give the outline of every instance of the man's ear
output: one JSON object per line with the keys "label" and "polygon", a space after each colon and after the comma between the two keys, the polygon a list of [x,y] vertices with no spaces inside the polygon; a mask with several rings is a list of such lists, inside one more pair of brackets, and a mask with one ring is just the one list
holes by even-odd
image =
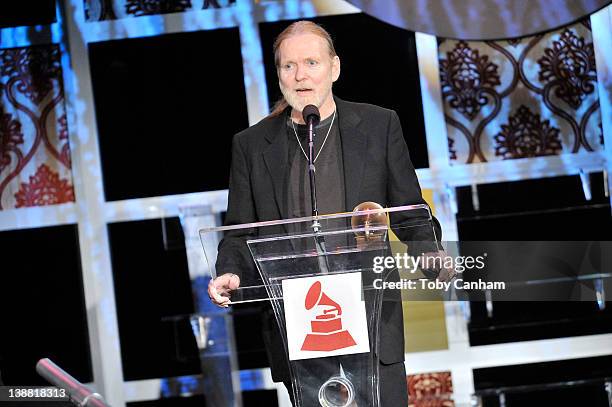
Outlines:
{"label": "man's ear", "polygon": [[341,65],[340,60],[338,56],[334,56],[332,62],[332,79],[334,83],[338,78],[339,78]]}

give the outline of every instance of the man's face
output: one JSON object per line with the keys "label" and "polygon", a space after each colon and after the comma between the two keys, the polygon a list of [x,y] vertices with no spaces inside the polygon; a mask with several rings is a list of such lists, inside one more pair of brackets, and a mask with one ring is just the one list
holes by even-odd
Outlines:
{"label": "man's face", "polygon": [[340,65],[339,58],[330,56],[328,47],[324,39],[314,34],[304,33],[285,39],[280,46],[278,74],[280,89],[286,100],[293,109],[301,112],[305,106],[312,104],[321,109],[322,106],[333,105],[333,99],[331,91],[332,85],[338,78],[340,71]]}

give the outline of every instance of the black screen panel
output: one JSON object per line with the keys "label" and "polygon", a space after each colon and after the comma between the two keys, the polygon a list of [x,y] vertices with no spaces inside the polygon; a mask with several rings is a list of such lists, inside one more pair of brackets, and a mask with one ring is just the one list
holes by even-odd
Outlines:
{"label": "black screen panel", "polygon": [[232,28],[92,43],[88,45],[106,199],[110,201],[117,200],[225,189],[228,185],[232,135],[248,126],[248,120],[239,33],[237,28]]}
{"label": "black screen panel", "polygon": [[123,367],[125,380],[136,380],[163,377],[169,377],[198,374],[200,370],[196,344],[187,319],[176,321],[167,318],[180,315],[188,315],[194,312],[184,240],[178,218],[164,219],[166,229],[172,229],[171,235],[182,237],[183,245],[179,245],[180,239],[173,239],[171,245],[165,245],[161,219],[113,223],[108,225]]}
{"label": "black screen panel", "polygon": [[80,381],[92,382],[92,374],[88,330],[82,275],[77,226],[72,225],[50,227],[0,232],[0,246],[2,253],[2,282],[0,286],[0,320],[2,324],[0,335],[0,368],[4,385],[40,385],[47,384],[35,371],[35,363],[42,358],[49,358]]}
{"label": "black screen panel", "polygon": [[612,240],[612,218],[610,214],[609,198],[605,196],[603,176],[601,173],[590,174],[591,200],[586,200],[580,177],[576,175],[477,185],[480,207],[477,211],[473,206],[470,186],[457,188],[458,212],[457,223],[460,240]]}
{"label": "black screen panel", "polygon": [[56,8],[55,0],[2,0],[0,3],[0,28],[26,26],[45,25],[49,25],[57,21],[56,14]]}
{"label": "black screen panel", "polygon": [[[595,357],[516,365],[474,369],[474,385],[476,390],[488,389],[502,387],[535,386],[522,392],[505,392],[506,404],[510,406],[514,405],[523,407],[556,406],[582,406],[603,407],[607,406],[607,396],[604,385],[604,381],[598,379],[612,376],[612,356],[607,356]],[[557,387],[547,390],[535,387],[553,383],[558,384],[569,381],[577,381],[572,385]],[[499,400],[497,396],[484,398],[484,407],[499,407]],[[578,381],[587,381],[582,384]]]}

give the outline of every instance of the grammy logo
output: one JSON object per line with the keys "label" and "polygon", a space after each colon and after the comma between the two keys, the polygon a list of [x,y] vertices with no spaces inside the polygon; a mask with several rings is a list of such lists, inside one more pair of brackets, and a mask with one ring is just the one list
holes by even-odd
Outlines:
{"label": "grammy logo", "polygon": [[322,292],[322,286],[320,281],[315,281],[311,286],[307,293],[305,300],[305,309],[310,310],[316,306],[332,307],[325,309],[311,321],[311,332],[306,336],[301,349],[303,351],[331,351],[345,348],[356,345],[356,342],[348,331],[342,329],[342,319],[341,321],[342,310],[341,306]]}

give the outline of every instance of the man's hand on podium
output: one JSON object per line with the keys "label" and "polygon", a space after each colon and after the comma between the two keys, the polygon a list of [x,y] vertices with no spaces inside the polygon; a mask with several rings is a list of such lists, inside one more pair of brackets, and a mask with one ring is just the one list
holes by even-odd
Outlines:
{"label": "man's hand on podium", "polygon": [[[426,258],[433,258],[441,260],[432,262],[436,265],[433,269],[423,270],[423,274],[428,278],[435,279],[442,282],[446,282],[450,281],[456,277],[456,272],[454,267],[449,267],[445,266],[446,262],[443,261],[448,255],[444,250],[440,250],[437,252],[429,252],[422,255]],[[443,266],[440,268],[436,267],[440,263]]]}
{"label": "man's hand on podium", "polygon": [[226,273],[210,281],[208,287],[208,293],[209,297],[213,303],[221,307],[228,307],[230,303],[230,291],[237,289],[240,285],[240,278],[236,274]]}

